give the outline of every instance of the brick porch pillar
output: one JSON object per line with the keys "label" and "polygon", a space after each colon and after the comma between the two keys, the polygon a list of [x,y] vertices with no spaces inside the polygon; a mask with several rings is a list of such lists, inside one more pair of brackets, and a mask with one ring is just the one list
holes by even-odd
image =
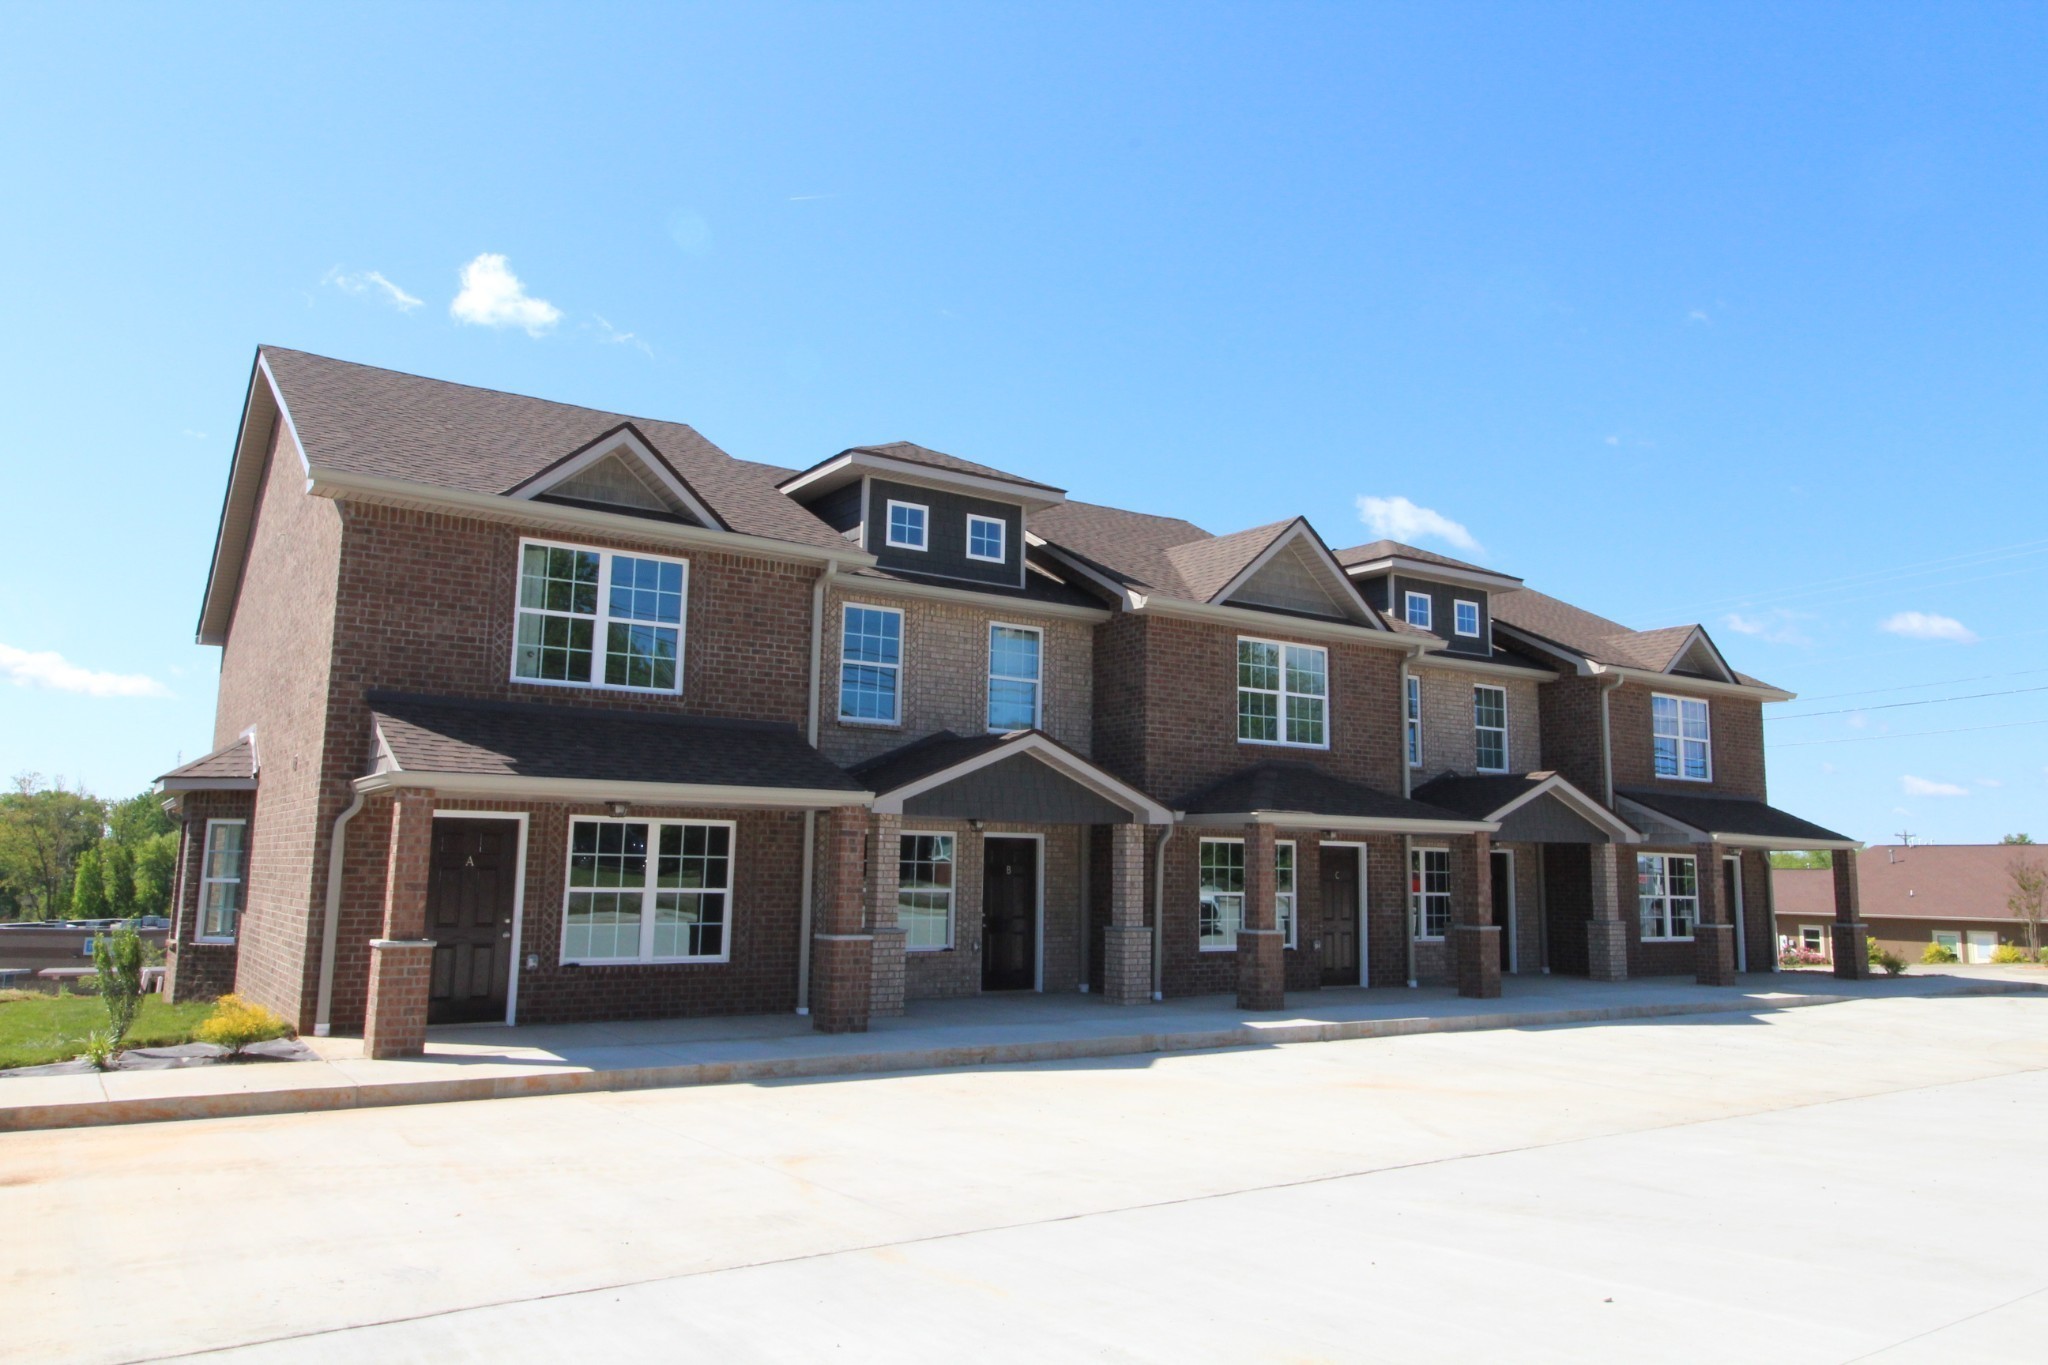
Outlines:
{"label": "brick porch pillar", "polygon": [[1150,1002],[1152,969],[1152,931],[1144,924],[1146,825],[1129,823],[1110,826],[1110,923],[1106,930],[1103,965],[1105,998],[1111,1005],[1136,1005]]}
{"label": "brick porch pillar", "polygon": [[899,923],[898,902],[902,816],[870,813],[867,824],[867,856],[865,900],[868,931],[872,935],[870,1009],[871,1017],[899,1016],[904,1012],[905,988],[905,931]]}
{"label": "brick porch pillar", "polygon": [[1627,930],[1620,913],[1621,860],[1630,856],[1627,845],[1617,843],[1595,844],[1590,846],[1592,916],[1587,925],[1589,979],[1597,981],[1618,982],[1627,979]]}
{"label": "brick porch pillar", "polygon": [[1452,939],[1455,981],[1461,998],[1496,998],[1501,994],[1499,926],[1492,923],[1491,866],[1490,836],[1482,832],[1454,842],[1452,853],[1454,865],[1453,885],[1454,893]]}
{"label": "brick porch pillar", "polygon": [[1277,926],[1276,903],[1275,833],[1271,825],[1255,824],[1246,827],[1244,840],[1245,870],[1242,921],[1237,947],[1237,1005],[1242,1010],[1278,1010],[1284,1008],[1285,978],[1284,938]]}
{"label": "brick porch pillar", "polygon": [[821,844],[813,939],[810,1007],[814,1030],[829,1033],[867,1031],[871,1006],[872,937],[866,930],[864,899],[864,860],[866,852],[866,812],[850,807],[830,810],[819,823]]}
{"label": "brick porch pillar", "polygon": [[1694,848],[1699,910],[1694,929],[1696,980],[1700,984],[1714,986],[1732,986],[1736,984],[1735,951],[1735,929],[1724,901],[1718,845],[1699,843]]}
{"label": "brick porch pillar", "polygon": [[1837,849],[1831,855],[1835,908],[1835,922],[1832,927],[1833,975],[1840,979],[1855,980],[1868,979],[1871,975],[1867,946],[1868,926],[1860,919],[1860,897],[1855,850]]}
{"label": "brick porch pillar", "polygon": [[420,1055],[424,1050],[434,942],[425,936],[432,847],[434,793],[406,788],[393,796],[382,936],[371,940],[364,1046],[366,1057],[381,1059]]}

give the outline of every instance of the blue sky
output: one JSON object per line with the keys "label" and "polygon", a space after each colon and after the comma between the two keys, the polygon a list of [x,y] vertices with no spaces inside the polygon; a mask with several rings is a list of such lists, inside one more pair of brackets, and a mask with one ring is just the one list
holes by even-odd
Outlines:
{"label": "blue sky", "polygon": [[1702,620],[1737,666],[1803,694],[1769,723],[1773,800],[1859,837],[1981,841],[2021,828],[2048,840],[2048,689],[2047,548],[2048,367],[2048,10],[2040,6],[551,6],[408,6],[10,7],[0,11],[0,224],[10,325],[0,335],[7,489],[0,516],[13,567],[0,602],[0,763],[123,794],[209,745],[217,653],[191,642],[238,409],[257,342],[693,424],[735,455],[800,466],[853,443],[908,438],[1066,486],[1075,496],[1177,514],[1219,532],[1305,512],[1335,546],[1373,538],[1358,501],[1422,509],[1394,525],[1638,628]]}

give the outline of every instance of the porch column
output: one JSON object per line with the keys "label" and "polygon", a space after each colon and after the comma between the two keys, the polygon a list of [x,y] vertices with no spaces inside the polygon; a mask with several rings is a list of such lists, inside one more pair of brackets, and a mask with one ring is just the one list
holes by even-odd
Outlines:
{"label": "porch column", "polygon": [[1501,994],[1499,926],[1491,923],[1491,837],[1483,832],[1454,841],[1453,910],[1452,944],[1455,978],[1461,998],[1496,998]]}
{"label": "porch column", "polygon": [[366,1057],[381,1059],[421,1055],[424,1049],[434,942],[425,937],[428,889],[430,881],[434,793],[404,788],[393,796],[381,938],[371,939],[364,1045]]}
{"label": "porch column", "polygon": [[1871,972],[1867,949],[1868,926],[1861,921],[1856,849],[1836,849],[1831,854],[1835,909],[1835,922],[1832,927],[1833,975],[1838,978],[1852,980],[1869,979]]}
{"label": "porch column", "polygon": [[814,925],[810,1007],[814,1030],[829,1033],[867,1031],[871,1008],[872,937],[866,930],[863,883],[866,848],[866,811],[838,807],[819,820],[821,848]]}
{"label": "porch column", "polygon": [[1621,859],[1631,856],[1628,845],[1616,843],[1590,845],[1592,919],[1587,922],[1589,979],[1597,981],[1618,982],[1627,979],[1627,929],[1621,918],[1620,897]]}
{"label": "porch column", "polygon": [[1693,846],[1698,894],[1698,917],[1694,927],[1696,981],[1701,985],[1732,986],[1737,983],[1734,957],[1735,927],[1730,918],[1730,907],[1724,904],[1720,849],[1712,843],[1698,843]]}
{"label": "porch column", "polygon": [[1152,933],[1144,922],[1146,825],[1127,823],[1110,826],[1110,862],[1109,873],[1110,923],[1106,930],[1103,965],[1105,999],[1112,1005],[1135,1005],[1149,1002],[1151,995],[1152,961]]}
{"label": "porch column", "polygon": [[870,1013],[873,1018],[902,1015],[905,996],[905,930],[900,926],[898,912],[901,816],[892,814],[870,814],[867,821],[866,912],[868,929],[872,936]]}
{"label": "porch column", "polygon": [[1274,829],[1271,825],[1253,824],[1246,827],[1244,837],[1245,867],[1242,921],[1237,947],[1237,1006],[1244,1010],[1278,1010],[1284,1008],[1285,976],[1284,940],[1277,926],[1275,895],[1276,881]]}

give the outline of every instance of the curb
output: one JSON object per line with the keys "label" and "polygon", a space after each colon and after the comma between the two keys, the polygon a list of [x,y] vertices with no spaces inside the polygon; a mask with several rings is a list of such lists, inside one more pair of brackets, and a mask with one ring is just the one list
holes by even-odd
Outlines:
{"label": "curb", "polygon": [[[0,1131],[24,1131],[213,1118],[247,1117],[422,1104],[788,1080],[1172,1053],[1733,1013],[1766,1013],[1884,997],[1830,994],[1761,1002],[1748,999],[1503,1012],[1455,1016],[1291,1023],[1004,1043],[1000,1042],[614,1069],[561,1071],[530,1075],[345,1084],[279,1090],[0,1107]],[[2048,985],[1988,981],[1971,983],[1926,999],[2042,993]]]}

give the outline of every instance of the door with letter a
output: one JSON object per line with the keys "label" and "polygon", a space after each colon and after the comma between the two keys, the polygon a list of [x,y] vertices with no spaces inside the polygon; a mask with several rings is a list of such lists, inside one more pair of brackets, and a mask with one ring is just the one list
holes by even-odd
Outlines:
{"label": "door with letter a", "polygon": [[427,1019],[434,1024],[504,1020],[507,1010],[519,826],[516,821],[496,819],[435,819],[427,913],[428,933],[435,943]]}

